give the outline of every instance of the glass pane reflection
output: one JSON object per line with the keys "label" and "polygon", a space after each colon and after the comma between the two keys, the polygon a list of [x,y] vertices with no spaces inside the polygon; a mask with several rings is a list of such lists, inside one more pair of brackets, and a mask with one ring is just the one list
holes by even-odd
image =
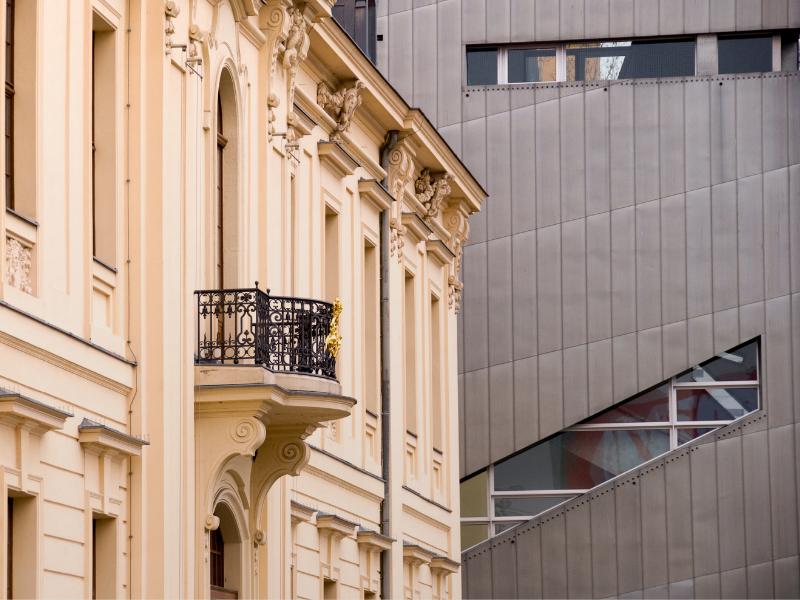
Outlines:
{"label": "glass pane reflection", "polygon": [[495,524],[495,536],[511,528],[521,524],[521,522],[499,522]]}
{"label": "glass pane reflection", "polygon": [[566,49],[567,71],[567,81],[613,80],[624,79],[693,76],[695,71],[695,40],[626,42],[597,42],[578,44],[568,44]]}
{"label": "glass pane reflection", "polygon": [[669,421],[669,384],[665,384],[628,401],[598,416],[584,422],[588,424],[611,423],[665,422]]}
{"label": "glass pane reflection", "polygon": [[495,466],[494,472],[495,490],[500,491],[572,489],[590,489],[669,450],[669,431],[665,429],[649,430],[607,431],[570,431],[562,433],[515,456]]}
{"label": "glass pane reflection", "polygon": [[556,81],[556,49],[513,49],[508,51],[508,83]]}
{"label": "glass pane reflection", "polygon": [[734,351],[723,353],[713,359],[695,367],[691,370],[677,377],[676,382],[681,383],[712,381],[757,381],[758,350],[757,343],[753,342]]}
{"label": "glass pane reflection", "polygon": [[723,389],[677,389],[677,413],[678,421],[726,421],[736,419],[757,409],[758,405],[758,392],[756,388],[727,388]]}
{"label": "glass pane reflection", "polygon": [[565,497],[547,497],[525,498],[495,498],[494,502],[495,506],[495,517],[532,517],[570,499],[571,495]]}
{"label": "glass pane reflection", "polygon": [[714,428],[693,428],[689,429],[678,429],[678,446],[682,445],[699,437],[714,430]]}

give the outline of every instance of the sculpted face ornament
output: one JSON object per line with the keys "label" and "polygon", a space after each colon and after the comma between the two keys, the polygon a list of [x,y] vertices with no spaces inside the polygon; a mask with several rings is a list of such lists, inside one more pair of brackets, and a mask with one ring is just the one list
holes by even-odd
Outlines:
{"label": "sculpted face ornament", "polygon": [[326,339],[325,344],[326,348],[335,359],[341,347],[342,337],[339,331],[339,317],[343,309],[343,307],[338,297],[337,297],[333,303],[332,312],[332,318],[330,326],[330,332]]}
{"label": "sculpted face ornament", "polygon": [[341,133],[349,131],[350,124],[356,109],[363,103],[359,92],[366,86],[360,81],[356,81],[353,87],[344,87],[332,94],[323,81],[319,83],[317,93],[317,99],[319,106],[331,111],[336,115],[337,125],[330,138],[330,141],[341,142]]}

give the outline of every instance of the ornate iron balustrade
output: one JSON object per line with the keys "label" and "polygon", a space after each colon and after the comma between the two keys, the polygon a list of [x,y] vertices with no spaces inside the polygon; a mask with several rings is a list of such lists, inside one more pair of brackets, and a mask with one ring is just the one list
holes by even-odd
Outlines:
{"label": "ornate iron balustrade", "polygon": [[272,296],[256,288],[196,291],[198,343],[195,364],[259,364],[272,371],[310,374],[336,379],[335,358],[326,347],[326,338],[330,332],[333,312],[331,303],[301,298]]}

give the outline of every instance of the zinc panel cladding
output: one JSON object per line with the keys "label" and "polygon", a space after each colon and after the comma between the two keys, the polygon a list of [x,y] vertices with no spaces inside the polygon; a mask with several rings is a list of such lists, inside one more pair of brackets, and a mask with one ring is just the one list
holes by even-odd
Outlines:
{"label": "zinc panel cladding", "polygon": [[[670,595],[683,595],[692,583],[696,597],[758,593],[797,596],[797,537],[787,536],[780,523],[796,520],[800,490],[800,332],[800,178],[800,77],[790,74],[697,77],[651,81],[525,86],[514,91],[453,90],[452,57],[461,56],[465,43],[533,42],[557,39],[574,30],[586,38],[629,37],[644,31],[673,35],[800,26],[800,2],[777,0],[664,0],[639,3],[635,0],[508,0],[495,14],[486,0],[442,0],[437,5],[437,42],[425,74],[414,73],[422,54],[411,51],[418,19],[388,23],[391,48],[404,44],[415,65],[398,66],[402,56],[388,59],[402,85],[409,85],[421,104],[434,102],[433,94],[416,89],[437,72],[436,105],[421,107],[437,126],[459,127],[464,160],[491,194],[485,213],[472,219],[460,318],[464,335],[464,401],[462,477],[501,457],[496,436],[511,438],[516,451],[580,418],[587,400],[590,414],[638,392],[655,360],[666,377],[756,335],[762,335],[762,400],[767,416],[746,426],[746,435],[731,430],[674,452],[679,480],[690,489],[672,518],[672,495],[655,518],[681,524],[677,532],[667,526],[667,583],[646,584],[641,559],[644,511],[641,484],[609,485],[587,498],[593,596],[637,595],[667,584]],[[489,347],[493,323],[488,316],[488,242],[507,238],[511,217],[511,309],[513,329],[512,386],[491,386]],[[543,589],[541,526],[528,523],[516,528],[516,593],[520,598],[571,592],[573,530],[567,521],[558,540],[549,526],[547,541],[565,549]],[[497,596],[491,562],[465,557],[463,570],[476,587],[465,587],[467,597]],[[490,404],[501,399],[512,407],[492,407],[492,414],[513,419],[513,433],[490,423]],[[577,373],[588,382],[588,401],[568,378]],[[503,185],[511,208],[492,209]],[[687,531],[692,532],[688,564],[685,558]],[[657,298],[651,303],[650,281],[656,281]],[[578,283],[580,270],[585,269],[585,289]]]}

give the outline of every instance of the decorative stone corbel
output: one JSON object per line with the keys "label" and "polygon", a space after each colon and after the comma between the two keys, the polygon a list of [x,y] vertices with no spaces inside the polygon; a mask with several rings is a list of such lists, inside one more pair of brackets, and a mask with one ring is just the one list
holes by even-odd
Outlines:
{"label": "decorative stone corbel", "polygon": [[455,178],[449,173],[445,172],[438,180],[434,180],[429,169],[425,168],[421,173],[415,184],[416,199],[427,208],[427,212],[426,219],[433,219],[437,217],[440,211],[444,199],[451,191],[449,183]]}
{"label": "decorative stone corbel", "polygon": [[404,542],[403,547],[403,562],[407,564],[409,568],[409,572],[408,585],[406,589],[410,593],[412,598],[416,597],[418,579],[416,568],[424,564],[429,564],[435,555],[435,553],[416,544],[411,544]]}
{"label": "decorative stone corbel", "polygon": [[459,572],[460,563],[444,556],[434,555],[429,566],[432,577],[432,585],[435,599],[444,597],[447,586],[446,580],[449,575]]}
{"label": "decorative stone corbel", "polygon": [[278,107],[280,103],[279,97],[275,93],[270,93],[268,97],[268,105],[269,109],[268,120],[268,138],[270,142],[275,132],[275,127],[274,122],[276,119],[274,109]]}
{"label": "decorative stone corbel", "polygon": [[254,575],[258,575],[259,555],[259,547],[265,545],[267,541],[267,537],[266,532],[260,529],[256,529],[253,536],[253,561],[254,559],[253,571]]}
{"label": "decorative stone corbel", "polygon": [[351,87],[344,86],[335,93],[331,93],[324,81],[318,84],[317,95],[317,101],[320,106],[327,110],[331,111],[338,124],[330,137],[330,141],[341,142],[341,134],[348,131],[356,109],[360,106],[362,101],[360,92],[365,86],[363,82],[356,80],[355,84]]}
{"label": "decorative stone corbel", "polygon": [[338,581],[340,569],[338,565],[339,561],[339,544],[340,540],[355,533],[357,524],[353,523],[335,515],[318,513],[317,518],[317,526],[320,536],[320,560],[323,580]]}
{"label": "decorative stone corbel", "polygon": [[8,236],[6,246],[6,282],[12,287],[28,294],[33,294],[30,273],[32,265],[32,248],[23,244],[15,238]]}
{"label": "decorative stone corbel", "polygon": [[455,256],[451,272],[448,277],[449,290],[448,295],[448,301],[449,307],[454,308],[456,314],[458,314],[461,295],[463,288],[463,284],[459,279],[460,270],[463,254],[463,245],[468,239],[470,230],[466,212],[460,204],[449,210],[445,215],[445,226],[450,234],[447,244]]}
{"label": "decorative stone corbel", "polygon": [[377,593],[380,585],[380,553],[391,548],[392,543],[396,540],[377,532],[364,529],[359,529],[357,536],[357,541],[360,551],[365,552],[365,560],[360,561],[362,568],[361,574],[362,580],[362,585],[365,591]]}
{"label": "decorative stone corbel", "polygon": [[403,254],[402,249],[404,245],[403,237],[406,232],[400,217],[403,213],[405,189],[412,179],[414,170],[414,163],[410,154],[402,147],[396,147],[390,154],[388,188],[389,192],[395,199],[395,214],[390,221],[390,252],[392,256],[397,252],[398,262],[402,262]]}
{"label": "decorative stone corbel", "polygon": [[168,0],[164,6],[166,20],[165,25],[165,54],[167,55],[171,54],[171,50],[172,42],[171,37],[175,32],[175,28],[173,20],[180,14],[180,8],[174,0]]}
{"label": "decorative stone corbel", "polygon": [[204,562],[209,563],[210,541],[209,536],[209,532],[215,530],[219,527],[220,521],[219,517],[210,514],[205,517],[203,536],[204,534]]}
{"label": "decorative stone corbel", "polygon": [[188,50],[189,57],[193,58],[198,56],[198,51],[197,44],[202,45],[204,34],[203,30],[196,24],[192,24],[189,29],[189,36],[190,42]]}
{"label": "decorative stone corbel", "polygon": [[405,233],[405,228],[397,217],[392,217],[390,220],[390,255],[393,256],[397,252],[398,263],[402,263],[403,253],[402,249],[404,245],[403,237]]}

